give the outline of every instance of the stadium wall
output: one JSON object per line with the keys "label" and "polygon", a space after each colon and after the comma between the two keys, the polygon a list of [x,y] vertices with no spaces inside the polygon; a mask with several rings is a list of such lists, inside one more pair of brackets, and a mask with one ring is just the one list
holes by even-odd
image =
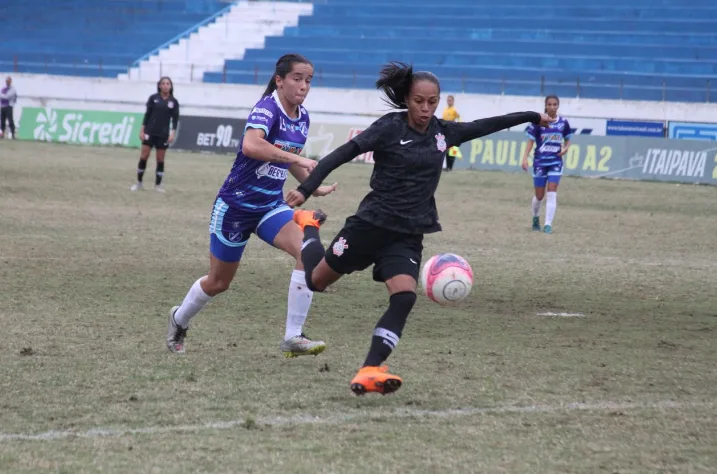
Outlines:
{"label": "stadium wall", "polygon": [[[121,81],[113,79],[72,77],[29,74],[13,74],[21,106],[46,106],[64,108],[84,107],[92,110],[141,111],[146,99],[156,88],[154,82]],[[564,98],[561,104],[561,113],[572,119],[614,119],[655,121],[704,122],[717,123],[717,104],[622,101]],[[223,115],[240,118],[245,117],[263,91],[263,86],[201,83],[177,84],[175,92],[184,112],[197,115]],[[369,123],[387,110],[379,94],[371,90],[317,88],[312,89],[306,104],[314,117],[336,120],[340,123]],[[455,94],[456,102],[464,121],[521,110],[541,110],[544,99],[538,97],[498,96],[465,94]],[[452,92],[444,90],[444,97]],[[257,78],[263,83],[266,78]]]}
{"label": "stadium wall", "polygon": [[[37,90],[38,96],[31,96],[23,86],[20,101],[20,138],[97,145],[140,146],[137,137],[145,99],[154,90],[155,84],[92,80],[73,86],[73,79],[55,79],[50,94]],[[717,142],[710,140],[675,140],[660,138],[593,136],[577,134],[565,159],[564,174],[595,178],[615,178],[692,183],[717,184]],[[239,143],[247,115],[262,90],[259,86],[230,86],[214,87],[183,85],[176,93],[182,107],[178,135],[172,149],[212,153],[234,153]],[[364,130],[386,107],[375,102],[376,93],[371,91],[343,91],[352,101],[338,100],[342,91],[312,90],[312,102],[306,105],[312,110],[312,125],[303,154],[319,159]],[[520,159],[527,143],[524,133],[509,130],[461,145],[456,169],[475,169],[513,172],[520,171]],[[495,110],[480,115],[490,115],[530,108],[529,103],[539,99],[500,98],[515,101],[514,108]],[[365,112],[361,115],[346,114],[332,102],[332,98],[344,107]],[[372,153],[356,157],[355,162],[373,164]],[[465,97],[477,104],[498,99]],[[682,104],[659,104],[679,111]],[[636,104],[636,111],[641,106],[655,106],[651,104]],[[17,77],[20,86],[27,77]]]}
{"label": "stadium wall", "polygon": [[[564,159],[563,174],[591,178],[609,178],[717,185],[717,145],[714,141],[635,137],[618,137],[577,135],[571,141],[571,146]],[[490,171],[521,172],[521,160],[528,141],[524,132],[501,132],[461,145],[454,169],[473,169]],[[365,127],[321,123],[313,124],[305,149],[306,156],[319,158],[362,132]],[[372,164],[374,159],[371,152],[356,157],[353,162]]]}

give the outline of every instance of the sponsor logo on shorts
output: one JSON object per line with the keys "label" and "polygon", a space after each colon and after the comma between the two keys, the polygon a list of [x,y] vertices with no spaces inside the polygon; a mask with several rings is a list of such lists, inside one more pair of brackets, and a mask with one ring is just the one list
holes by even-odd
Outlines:
{"label": "sponsor logo on shorts", "polygon": [[337,242],[333,244],[332,250],[335,255],[339,257],[343,255],[344,251],[349,248],[349,246],[346,240],[342,237],[340,237]]}

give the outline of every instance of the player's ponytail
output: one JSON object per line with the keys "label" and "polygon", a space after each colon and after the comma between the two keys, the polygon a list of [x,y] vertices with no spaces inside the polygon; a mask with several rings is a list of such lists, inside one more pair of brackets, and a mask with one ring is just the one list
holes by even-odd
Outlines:
{"label": "player's ponytail", "polygon": [[558,104],[558,107],[560,104],[560,100],[558,96],[556,95],[547,95],[544,102],[545,107],[544,109],[544,113],[547,113],[547,102],[551,99],[555,99]]}
{"label": "player's ponytail", "polygon": [[400,62],[392,61],[384,66],[381,70],[379,79],[376,82],[376,88],[382,91],[385,95],[384,100],[391,107],[397,109],[407,109],[407,99],[414,82],[421,80],[427,80],[437,85],[440,93],[440,84],[438,79],[433,73],[420,71],[414,73],[412,65]]}
{"label": "player's ponytail", "polygon": [[308,59],[301,55],[297,54],[286,54],[279,58],[275,66],[275,70],[264,92],[262,98],[270,95],[277,90],[276,77],[278,76],[283,79],[292,71],[294,64],[306,64],[313,65]]}

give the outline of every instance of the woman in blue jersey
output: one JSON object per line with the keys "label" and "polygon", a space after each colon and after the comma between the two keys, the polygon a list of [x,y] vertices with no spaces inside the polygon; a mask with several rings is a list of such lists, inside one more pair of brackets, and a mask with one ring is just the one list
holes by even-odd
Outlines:
{"label": "woman in blue jersey", "polygon": [[552,224],[557,206],[557,190],[562,173],[563,163],[563,156],[567,151],[570,145],[570,139],[572,135],[570,125],[566,119],[557,115],[559,104],[559,98],[553,94],[545,98],[545,113],[552,118],[553,122],[546,127],[532,124],[527,127],[526,132],[529,139],[522,161],[522,169],[528,171],[528,157],[535,143],[535,151],[533,165],[533,176],[535,192],[532,202],[532,229],[540,232],[540,213],[541,203],[546,194],[546,184],[547,188],[546,219],[545,220],[544,233],[552,234]]}
{"label": "woman in blue jersey", "polygon": [[[170,351],[182,354],[185,350],[184,342],[190,320],[202,309],[211,298],[227,290],[237,270],[245,247],[252,233],[271,245],[292,255],[296,261],[289,288],[286,333],[280,348],[287,357],[321,353],[326,347],[323,341],[312,341],[303,334],[303,325],[310,307],[313,294],[307,287],[301,259],[302,231],[293,220],[294,211],[283,201],[283,186],[289,172],[302,183],[317,164],[312,160],[299,156],[307,139],[310,122],[308,113],[302,105],[309,91],[314,72],[312,64],[303,56],[291,54],[281,57],[276,64],[275,72],[262,98],[250,112],[242,141],[231,171],[217,195],[210,222],[210,273],[195,282],[181,304],[172,308],[169,315],[167,346]],[[336,184],[317,189],[315,196],[324,196],[334,191]]]}

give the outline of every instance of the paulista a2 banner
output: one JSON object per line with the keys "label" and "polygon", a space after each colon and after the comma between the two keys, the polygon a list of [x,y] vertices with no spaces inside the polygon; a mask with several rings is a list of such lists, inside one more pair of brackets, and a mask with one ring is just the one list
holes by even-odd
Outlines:
{"label": "paulista a2 banner", "polygon": [[[571,141],[571,146],[564,158],[563,174],[590,177],[599,177],[709,184],[717,185],[717,143],[707,141],[673,140],[658,138],[632,137],[605,137],[577,135]],[[495,134],[465,143],[461,146],[462,158],[455,162],[455,169],[466,168],[487,170],[520,171],[522,157],[528,143],[524,134],[515,132],[500,132]]]}

